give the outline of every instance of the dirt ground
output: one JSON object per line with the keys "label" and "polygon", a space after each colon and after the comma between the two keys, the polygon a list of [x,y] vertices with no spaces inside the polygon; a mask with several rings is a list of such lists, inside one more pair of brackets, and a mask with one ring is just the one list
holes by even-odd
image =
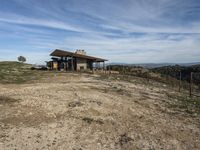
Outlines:
{"label": "dirt ground", "polygon": [[161,84],[147,83],[137,78],[133,79],[129,82],[118,79],[105,78],[98,75],[79,74],[67,73],[61,73],[48,76],[40,80],[24,84],[0,84],[0,150],[40,150],[44,149],[55,150],[112,150],[125,150],[144,149],[151,150],[155,149],[176,150],[200,149],[200,116],[196,113],[189,115],[181,111],[170,106],[173,100],[176,101],[176,99],[170,99],[168,94],[176,94],[176,92],[167,88],[166,85]]}

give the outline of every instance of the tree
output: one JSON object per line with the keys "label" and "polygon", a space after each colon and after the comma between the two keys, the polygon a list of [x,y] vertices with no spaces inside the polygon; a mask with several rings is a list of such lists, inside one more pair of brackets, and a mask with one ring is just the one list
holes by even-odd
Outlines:
{"label": "tree", "polygon": [[26,58],[23,56],[19,56],[18,59],[18,61],[23,63],[26,62]]}

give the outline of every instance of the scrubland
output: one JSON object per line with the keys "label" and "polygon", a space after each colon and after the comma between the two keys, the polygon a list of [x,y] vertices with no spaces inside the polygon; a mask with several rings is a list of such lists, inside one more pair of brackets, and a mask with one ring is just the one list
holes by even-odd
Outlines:
{"label": "scrubland", "polygon": [[[37,150],[45,149],[56,150],[90,150],[99,149],[112,150],[153,149],[175,149],[179,150],[196,149],[200,149],[200,101],[196,97],[191,98],[184,94],[180,93],[175,89],[166,84],[133,76],[92,74],[82,73],[51,72],[49,71],[32,71],[26,68],[23,70],[24,64],[13,72],[13,67],[8,70],[0,66],[1,77],[0,78],[0,149],[5,150]],[[24,70],[25,74],[20,71]]]}

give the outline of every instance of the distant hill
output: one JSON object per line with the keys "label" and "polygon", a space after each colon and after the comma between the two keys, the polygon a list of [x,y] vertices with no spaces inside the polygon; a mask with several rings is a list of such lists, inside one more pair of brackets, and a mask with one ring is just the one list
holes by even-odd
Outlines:
{"label": "distant hill", "polygon": [[149,69],[161,67],[166,66],[173,66],[177,65],[182,66],[187,66],[200,65],[200,62],[195,62],[191,63],[143,63],[135,64],[121,63],[110,63],[106,65],[117,65],[132,66],[139,66],[145,68],[149,68]]}

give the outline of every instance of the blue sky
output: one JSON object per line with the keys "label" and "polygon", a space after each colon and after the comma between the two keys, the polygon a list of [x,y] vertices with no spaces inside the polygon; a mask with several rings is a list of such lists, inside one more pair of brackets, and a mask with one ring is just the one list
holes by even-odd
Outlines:
{"label": "blue sky", "polygon": [[9,60],[16,60],[17,56],[22,55],[26,57],[29,63],[35,63],[40,64],[50,59],[49,54],[51,51],[57,48],[73,51],[76,49],[85,49],[88,55],[93,55],[109,59],[112,62],[137,63],[152,63],[171,62],[175,63],[194,62],[200,61],[200,0],[0,0],[0,61]]}

